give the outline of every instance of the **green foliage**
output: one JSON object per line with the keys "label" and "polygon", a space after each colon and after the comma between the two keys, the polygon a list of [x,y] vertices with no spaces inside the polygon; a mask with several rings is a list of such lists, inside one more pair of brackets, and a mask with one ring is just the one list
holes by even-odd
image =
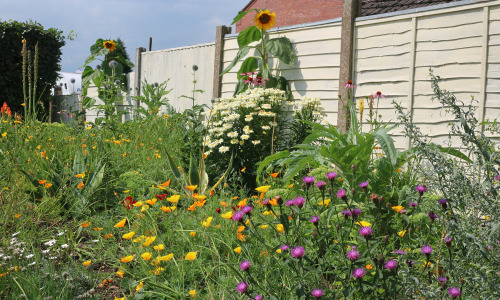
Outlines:
{"label": "green foliage", "polygon": [[134,98],[147,106],[147,109],[143,107],[139,107],[137,110],[138,113],[143,114],[147,118],[158,115],[162,109],[162,105],[166,107],[166,113],[171,114],[175,112],[173,108],[169,103],[168,99],[164,97],[170,93],[173,89],[167,90],[166,86],[168,82],[168,80],[160,84],[157,83],[153,84],[149,84],[146,79],[142,84],[142,96],[135,96]]}
{"label": "green foliage", "polygon": [[10,21],[12,22],[0,22],[0,55],[2,62],[0,65],[0,73],[3,74],[0,78],[0,94],[2,101],[7,102],[14,112],[20,113],[25,110],[21,105],[24,101],[23,90],[22,51],[23,45],[22,40],[26,39],[26,50],[31,52],[31,59],[34,59],[35,44],[39,47],[38,77],[36,81],[35,89],[37,92],[36,99],[42,102],[46,108],[50,98],[50,90],[56,83],[60,69],[61,49],[65,44],[65,37],[62,31],[53,28],[45,29],[42,25],[37,22],[32,21],[24,22]]}

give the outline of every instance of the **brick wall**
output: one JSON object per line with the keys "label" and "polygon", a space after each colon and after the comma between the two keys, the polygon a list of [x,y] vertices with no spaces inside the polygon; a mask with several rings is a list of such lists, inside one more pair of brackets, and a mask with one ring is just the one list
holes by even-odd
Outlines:
{"label": "brick wall", "polygon": [[[276,12],[276,23],[275,27],[281,27],[330,19],[337,18],[342,16],[342,0],[267,0],[267,8],[272,12]],[[236,24],[236,32],[240,32],[250,25],[254,25],[255,12],[251,12],[238,22]],[[247,10],[255,8],[258,9],[264,9],[264,0],[255,0],[248,6]]]}

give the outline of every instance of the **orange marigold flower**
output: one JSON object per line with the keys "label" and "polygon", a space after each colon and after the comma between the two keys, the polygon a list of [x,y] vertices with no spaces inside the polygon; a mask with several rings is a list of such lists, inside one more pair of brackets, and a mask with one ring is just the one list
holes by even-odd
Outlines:
{"label": "orange marigold flower", "polygon": [[271,177],[276,178],[279,174],[279,172],[274,173],[270,174]]}
{"label": "orange marigold flower", "polygon": [[89,226],[91,224],[87,221],[86,221],[82,223],[81,222],[80,226],[85,228]]}
{"label": "orange marigold flower", "polygon": [[92,261],[90,260],[86,261],[82,263],[84,266],[89,266]]}
{"label": "orange marigold flower", "polygon": [[373,266],[371,264],[367,264],[366,267],[367,270],[369,270],[373,269]]}
{"label": "orange marigold flower", "polygon": [[39,180],[39,184],[42,185],[43,185],[48,181],[46,180]]}
{"label": "orange marigold flower", "polygon": [[85,184],[82,182],[80,182],[77,187],[80,189],[82,189],[83,188]]}
{"label": "orange marigold flower", "polygon": [[125,218],[113,226],[116,228],[123,228],[125,226],[127,219]]}

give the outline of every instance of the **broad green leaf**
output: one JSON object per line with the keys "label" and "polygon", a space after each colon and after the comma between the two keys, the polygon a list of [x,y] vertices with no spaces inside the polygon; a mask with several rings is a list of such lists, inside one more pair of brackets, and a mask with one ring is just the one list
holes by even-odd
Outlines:
{"label": "broad green leaf", "polygon": [[238,41],[239,48],[246,46],[251,43],[257,41],[258,41],[262,38],[261,31],[255,26],[249,26],[244,30],[240,32],[237,38],[237,43]]}
{"label": "broad green leaf", "polygon": [[275,38],[271,39],[266,42],[266,46],[268,50],[271,54],[279,59],[284,63],[292,66],[294,65],[295,55],[292,45],[289,39],[285,37]]}
{"label": "broad green leaf", "polygon": [[236,17],[234,18],[232,23],[230,24],[233,25],[244,17],[245,17],[245,15],[252,11],[257,11],[257,9],[250,9],[252,10],[244,11],[240,11]]}
{"label": "broad green leaf", "polygon": [[88,97],[85,97],[83,101],[83,109],[88,109],[92,107],[96,102],[96,100],[92,98]]}
{"label": "broad green leaf", "polygon": [[224,69],[220,76],[224,75],[225,74],[231,70],[239,61],[249,53],[250,49],[247,45],[239,50],[237,54],[229,66]]}
{"label": "broad green leaf", "polygon": [[258,70],[258,62],[256,58],[252,56],[251,57],[247,57],[242,64],[237,74],[238,81],[239,80],[244,76],[242,76],[239,74],[251,72],[256,70],[257,68]]}
{"label": "broad green leaf", "polygon": [[456,149],[448,147],[444,147],[436,144],[436,146],[439,150],[441,152],[451,155],[468,162],[471,163],[473,163],[473,161],[467,156],[460,151]]}
{"label": "broad green leaf", "polygon": [[243,79],[240,79],[237,83],[235,89],[235,93],[234,91],[233,97],[234,97],[238,94],[244,92],[248,87],[248,85],[243,82]]}
{"label": "broad green leaf", "polygon": [[390,137],[388,133],[390,129],[386,128],[379,128],[373,132],[373,135],[382,148],[384,152],[389,159],[392,165],[392,166],[396,166],[397,161],[398,157],[398,152],[395,147],[394,144],[392,137]]}
{"label": "broad green leaf", "polygon": [[[191,154],[190,157],[189,177],[190,185],[200,185],[200,176],[196,161]],[[201,186],[200,189],[201,191]]]}

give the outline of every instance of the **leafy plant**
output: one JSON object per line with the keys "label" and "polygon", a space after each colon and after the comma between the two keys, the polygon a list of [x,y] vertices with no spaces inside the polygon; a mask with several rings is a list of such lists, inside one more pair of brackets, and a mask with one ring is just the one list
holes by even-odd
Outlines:
{"label": "leafy plant", "polygon": [[166,106],[166,113],[171,115],[174,111],[173,107],[170,105],[168,99],[164,98],[164,96],[168,95],[173,89],[167,90],[166,86],[169,80],[160,84],[157,83],[149,84],[146,79],[142,84],[142,95],[133,97],[142,103],[146,104],[147,108],[141,107],[138,108],[137,111],[147,117],[153,116],[157,116],[160,112],[162,106]]}

